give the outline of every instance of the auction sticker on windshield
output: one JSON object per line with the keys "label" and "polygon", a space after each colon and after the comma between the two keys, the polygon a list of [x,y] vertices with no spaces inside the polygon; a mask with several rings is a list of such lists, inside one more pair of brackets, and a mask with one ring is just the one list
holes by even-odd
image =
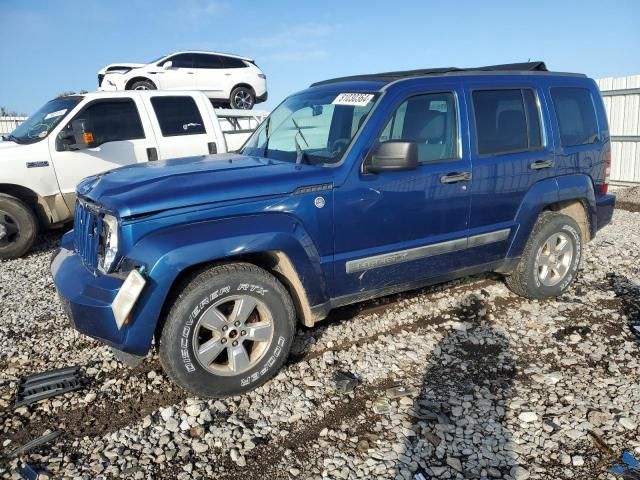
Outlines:
{"label": "auction sticker on windshield", "polygon": [[63,109],[61,110],[55,111],[48,114],[44,117],[44,120],[46,120],[64,115],[67,111],[67,109]]}
{"label": "auction sticker on windshield", "polygon": [[373,94],[353,93],[340,93],[334,100],[331,104],[338,105],[361,106],[366,106],[371,100],[374,96]]}

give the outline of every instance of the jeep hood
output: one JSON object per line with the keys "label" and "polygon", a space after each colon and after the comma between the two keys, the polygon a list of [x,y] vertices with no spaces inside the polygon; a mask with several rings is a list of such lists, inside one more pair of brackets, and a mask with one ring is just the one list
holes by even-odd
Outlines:
{"label": "jeep hood", "polygon": [[178,208],[287,194],[300,187],[332,182],[332,169],[272,160],[267,158],[230,154],[193,157],[131,165],[87,178],[77,186],[78,195],[100,205],[122,217],[128,217]]}

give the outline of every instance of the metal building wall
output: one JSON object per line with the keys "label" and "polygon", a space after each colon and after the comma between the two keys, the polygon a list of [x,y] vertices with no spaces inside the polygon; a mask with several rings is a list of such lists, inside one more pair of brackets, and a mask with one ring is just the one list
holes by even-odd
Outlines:
{"label": "metal building wall", "polygon": [[0,116],[0,135],[5,135],[11,132],[24,121],[28,117],[20,117]]}
{"label": "metal building wall", "polygon": [[601,91],[608,117],[612,144],[612,163],[611,180],[615,183],[640,183],[640,75],[600,79],[596,81]]}

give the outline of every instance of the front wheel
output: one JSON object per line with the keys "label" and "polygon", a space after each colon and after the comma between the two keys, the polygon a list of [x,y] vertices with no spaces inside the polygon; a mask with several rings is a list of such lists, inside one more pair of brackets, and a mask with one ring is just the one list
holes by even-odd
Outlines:
{"label": "front wheel", "polygon": [[255,104],[255,96],[252,90],[246,87],[235,87],[231,93],[230,100],[230,104],[232,108],[237,109],[244,109],[248,110],[252,109]]}
{"label": "front wheel", "polygon": [[251,264],[238,263],[213,267],[193,277],[185,286],[171,308],[160,338],[160,358],[164,368],[176,383],[197,396],[215,398],[240,394],[258,387],[274,375],[283,365],[288,355],[295,331],[295,312],[291,298],[282,284],[268,272]]}
{"label": "front wheel", "polygon": [[582,240],[580,228],[573,218],[565,215],[553,212],[543,212],[538,219],[529,238],[520,261],[513,272],[506,279],[507,286],[516,294],[533,299],[539,299],[558,296],[565,292],[576,277],[582,253]]}
{"label": "front wheel", "polygon": [[140,80],[135,82],[131,85],[130,90],[156,90],[156,87],[154,83],[148,80]]}
{"label": "front wheel", "polygon": [[4,194],[0,194],[0,259],[11,259],[18,258],[30,250],[38,234],[38,222],[34,213],[29,206],[20,200],[12,196]]}

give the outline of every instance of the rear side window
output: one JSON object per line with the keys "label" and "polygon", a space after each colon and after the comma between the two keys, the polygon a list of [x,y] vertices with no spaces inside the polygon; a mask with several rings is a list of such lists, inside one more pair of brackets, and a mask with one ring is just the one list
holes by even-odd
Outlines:
{"label": "rear side window", "polygon": [[451,92],[420,95],[408,98],[399,106],[387,122],[379,138],[379,142],[395,140],[417,143],[418,147],[418,160],[422,163],[454,158],[458,157],[457,140],[457,118],[455,97]]}
{"label": "rear side window", "polygon": [[241,59],[229,57],[223,57],[225,56],[221,57],[224,65],[224,68],[244,68],[248,66]]}
{"label": "rear side window", "polygon": [[94,138],[94,145],[97,146],[108,142],[141,139],[145,138],[143,129],[138,110],[134,101],[130,99],[122,100],[93,103],[75,117],[86,120],[91,127]]}
{"label": "rear side window", "polygon": [[215,55],[201,54],[194,54],[194,68],[214,69],[218,69],[223,68],[222,60],[220,56]]}
{"label": "rear side window", "polygon": [[551,94],[553,101],[560,132],[561,144],[564,146],[573,146],[593,143],[598,141],[598,128],[596,114],[592,97],[589,89],[569,87],[556,87],[551,89]]}
{"label": "rear side window", "polygon": [[193,98],[185,96],[159,96],[151,98],[151,102],[158,120],[163,137],[202,134],[206,133],[202,118]]}
{"label": "rear side window", "polygon": [[503,90],[477,90],[472,93],[477,139],[477,146],[478,154],[485,155],[536,150],[542,146],[542,141],[539,110],[534,92],[529,89],[505,89]]}

